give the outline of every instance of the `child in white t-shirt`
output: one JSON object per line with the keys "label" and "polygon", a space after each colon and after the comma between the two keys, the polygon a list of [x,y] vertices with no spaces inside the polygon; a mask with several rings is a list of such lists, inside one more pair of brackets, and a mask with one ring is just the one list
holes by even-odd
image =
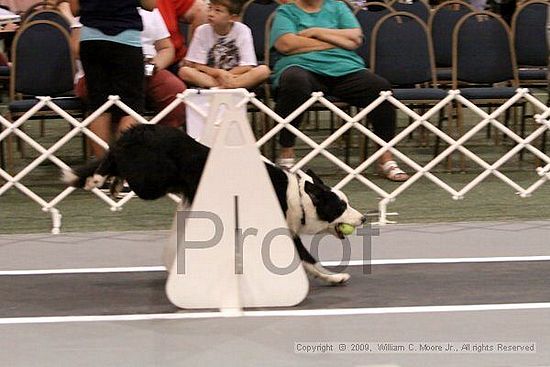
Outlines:
{"label": "child in white t-shirt", "polygon": [[185,59],[185,65],[179,69],[178,75],[188,84],[205,88],[215,87],[226,88],[251,88],[257,86],[268,78],[271,70],[265,65],[257,65],[251,30],[244,24],[236,21],[243,5],[240,0],[210,0],[208,15],[208,23],[197,27],[195,31]]}

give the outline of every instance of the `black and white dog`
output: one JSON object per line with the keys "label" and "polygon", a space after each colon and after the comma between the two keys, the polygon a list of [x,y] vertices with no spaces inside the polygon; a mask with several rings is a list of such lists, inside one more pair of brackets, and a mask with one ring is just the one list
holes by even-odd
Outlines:
{"label": "black and white dog", "polygon": [[[187,203],[193,202],[209,152],[209,148],[197,142],[181,130],[157,125],[139,125],[126,131],[112,147],[102,160],[91,161],[88,165],[69,171],[63,172],[63,181],[69,185],[89,190],[99,187],[112,178],[110,187],[111,195],[116,196],[125,180],[138,197],[147,200],[157,199],[169,193],[181,194]],[[301,234],[330,233],[343,240],[344,235],[339,229],[339,224],[345,223],[357,227],[366,221],[366,217],[350,206],[344,194],[327,186],[311,171],[306,172],[312,179],[288,172],[270,164],[265,164],[279,202],[306,272],[331,284],[345,283],[351,277],[346,273],[333,273],[323,267],[305,248],[299,236]]]}

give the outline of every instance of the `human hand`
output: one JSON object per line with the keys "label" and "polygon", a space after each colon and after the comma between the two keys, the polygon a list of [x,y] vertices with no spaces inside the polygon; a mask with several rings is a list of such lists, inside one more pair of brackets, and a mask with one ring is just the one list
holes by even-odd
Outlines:
{"label": "human hand", "polygon": [[12,22],[10,22],[1,27],[1,31],[6,32],[12,32],[16,31],[19,27],[19,25]]}
{"label": "human hand", "polygon": [[317,36],[322,29],[323,28],[313,27],[311,28],[305,29],[297,33],[300,36],[310,38],[317,38]]}

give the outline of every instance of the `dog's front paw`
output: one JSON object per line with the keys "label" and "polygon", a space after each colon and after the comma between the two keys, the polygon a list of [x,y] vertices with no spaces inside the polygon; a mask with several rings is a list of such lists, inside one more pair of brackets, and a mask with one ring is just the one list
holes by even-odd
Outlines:
{"label": "dog's front paw", "polygon": [[303,265],[306,272],[315,278],[318,278],[327,283],[331,285],[336,285],[343,284],[349,280],[351,276],[347,273],[335,273],[325,268],[319,263],[313,264],[308,263],[303,261]]}
{"label": "dog's front paw", "polygon": [[351,278],[350,274],[346,273],[337,273],[329,275],[324,275],[322,279],[326,281],[328,283],[332,285],[344,284],[346,282]]}
{"label": "dog's front paw", "polygon": [[98,174],[94,174],[93,176],[87,178],[85,184],[84,189],[89,191],[97,187],[102,187],[106,180],[106,177]]}

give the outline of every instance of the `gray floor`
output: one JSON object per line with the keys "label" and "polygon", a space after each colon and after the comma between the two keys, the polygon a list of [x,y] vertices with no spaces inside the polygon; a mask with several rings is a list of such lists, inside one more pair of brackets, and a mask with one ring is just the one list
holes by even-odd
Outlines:
{"label": "gray floor", "polygon": [[[376,265],[365,275],[361,266],[350,266],[351,282],[345,287],[326,287],[312,280],[309,296],[302,304],[280,315],[254,310],[239,318],[230,317],[186,318],[196,312],[179,311],[167,301],[163,290],[166,273],[159,271],[133,271],[118,273],[72,273],[41,275],[13,275],[9,271],[83,268],[159,266],[161,251],[167,232],[88,233],[53,235],[0,235],[0,360],[2,366],[332,366],[550,366],[550,289],[547,285],[550,274],[550,261],[532,261],[469,262],[466,258],[550,256],[550,222],[522,222],[518,223],[463,223],[428,225],[400,225],[384,227],[369,246],[356,237],[351,240],[352,259],[369,259],[382,262],[394,259],[408,259],[412,263],[400,265]],[[406,353],[402,352],[346,353],[295,353],[295,344],[306,342],[367,342],[374,347],[380,344],[454,343],[478,345],[496,343],[536,343],[536,353]],[[320,258],[325,261],[341,259],[341,243],[327,238],[320,243]],[[415,259],[441,259],[452,258],[457,262],[446,264],[414,263]],[[113,319],[82,320],[72,316],[113,315]],[[150,316],[149,320],[132,321],[118,317],[133,314]],[[477,305],[487,305],[488,310],[476,311]],[[454,308],[438,307],[450,305],[465,306]],[[61,316],[57,319],[43,319],[49,316]],[[494,310],[502,305],[511,309]],[[174,314],[174,319],[161,319]]]}

